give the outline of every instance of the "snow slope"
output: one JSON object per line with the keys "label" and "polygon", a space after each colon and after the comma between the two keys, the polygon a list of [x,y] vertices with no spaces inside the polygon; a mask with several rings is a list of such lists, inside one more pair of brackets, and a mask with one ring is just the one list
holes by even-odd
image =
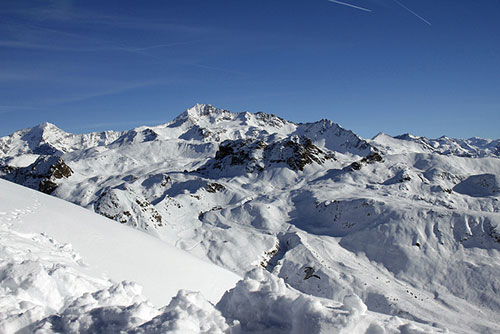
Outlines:
{"label": "snow slope", "polygon": [[[73,205],[0,179],[0,333],[257,333],[386,333],[417,333],[423,331],[430,333],[443,333],[443,331],[406,320],[367,311],[366,306],[357,295],[347,295],[341,303],[305,295],[286,285],[284,281],[260,269],[255,269],[222,297],[216,306],[205,299],[204,295],[214,302],[220,298],[223,291],[234,285],[238,277],[222,269],[196,259],[184,252],[171,247],[145,234],[113,222]],[[169,304],[162,308],[155,307],[149,300]],[[144,291],[135,283],[123,279],[134,279],[142,284]],[[194,289],[202,292],[191,292],[180,288]]]}
{"label": "snow slope", "polygon": [[[61,200],[19,186],[0,179],[0,220],[3,228],[8,227],[10,242],[7,237],[2,237],[2,245],[6,253],[11,246],[11,242],[17,245],[22,244],[24,239],[35,241],[28,250],[36,258],[40,252],[52,265],[57,266],[62,255],[69,271],[77,271],[80,277],[95,277],[99,279],[88,279],[82,288],[78,280],[71,278],[63,278],[64,290],[76,295],[97,286],[110,285],[108,280],[117,281],[128,280],[137,282],[142,286],[144,295],[157,305],[167,304],[177,293],[179,289],[186,289],[200,291],[211,301],[216,302],[226,290],[233,286],[240,277],[221,268],[200,260],[149,235],[116,223],[82,208]],[[46,296],[51,309],[61,305],[50,305],[51,298],[55,298],[52,291],[40,291],[45,296],[40,296],[41,302]],[[28,261],[24,254],[17,254],[19,260]],[[37,293],[28,292],[28,298],[35,298]],[[41,267],[34,259],[34,263],[26,266]],[[73,289],[72,283],[76,285],[77,289]],[[21,252],[26,250],[20,247]]]}
{"label": "snow slope", "polygon": [[[234,314],[223,305],[237,305],[247,294],[259,299],[261,288],[275,293],[277,310],[294,305],[294,300],[309,300],[321,310],[342,308],[351,295],[358,296],[369,313],[355,330],[361,333],[405,333],[404,324],[428,327],[422,332],[485,333],[500,332],[500,199],[500,161],[495,141],[474,139],[463,141],[444,138],[429,140],[414,136],[392,137],[381,134],[372,140],[366,140],[328,120],[300,125],[268,114],[234,113],[207,105],[196,105],[168,123],[154,127],[142,127],[121,133],[113,142],[62,147],[53,155],[36,155],[38,142],[30,145],[19,134],[2,138],[5,153],[0,173],[4,178],[50,193],[142,231],[195,256],[246,277],[250,283],[240,283],[232,293],[240,296],[232,302],[225,296],[216,307],[233,331],[237,319],[243,332],[278,331],[276,325],[288,334],[299,327],[280,325],[278,318],[295,319],[298,313],[272,315],[270,310],[263,313],[263,325],[245,324],[245,313]],[[382,326],[382,319],[394,319],[402,323]],[[313,315],[327,326],[328,318],[319,314]],[[280,279],[285,283],[284,297],[280,297]],[[46,143],[56,136],[47,128]],[[296,302],[297,308],[306,307],[302,302]],[[263,268],[267,272],[257,273],[255,268]]]}

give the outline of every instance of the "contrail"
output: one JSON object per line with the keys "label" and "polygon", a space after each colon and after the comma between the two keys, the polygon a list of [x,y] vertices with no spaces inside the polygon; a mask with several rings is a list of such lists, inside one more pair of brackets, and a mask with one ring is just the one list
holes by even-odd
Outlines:
{"label": "contrail", "polygon": [[[400,2],[401,1],[396,0],[392,0],[400,6],[405,9],[409,12],[411,13],[418,18],[430,26],[433,25],[430,22],[425,19],[409,8]],[[328,1],[333,1],[331,0],[330,0]]]}
{"label": "contrail", "polygon": [[372,10],[361,7],[346,3],[335,0],[327,0],[333,3],[335,3],[346,6],[357,9],[369,12],[373,11]]}

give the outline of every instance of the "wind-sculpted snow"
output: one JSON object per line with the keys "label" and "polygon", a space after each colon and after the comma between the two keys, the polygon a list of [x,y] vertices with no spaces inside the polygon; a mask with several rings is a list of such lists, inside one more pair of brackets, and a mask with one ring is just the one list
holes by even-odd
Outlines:
{"label": "wind-sculpted snow", "polygon": [[301,293],[286,285],[283,279],[277,278],[261,269],[254,269],[248,273],[243,280],[238,282],[235,288],[227,292],[216,306],[226,318],[239,324],[239,333],[244,334],[256,333],[267,334],[296,334],[309,333],[313,334],[328,333],[425,333],[445,333],[444,330],[375,313],[367,312],[367,307],[361,299],[355,294],[346,295],[340,303],[327,299],[317,298]]}
{"label": "wind-sculpted snow", "polygon": [[[206,105],[196,105],[168,123],[153,127],[141,127],[120,133],[108,141],[82,145],[79,149],[72,144],[40,158],[44,161],[61,161],[73,172],[62,178],[45,175],[57,185],[51,194],[97,212],[122,224],[121,228],[133,227],[148,240],[147,244],[136,234],[130,239],[115,237],[112,248],[102,256],[117,275],[118,270],[109,259],[129,250],[129,244],[141,244],[141,254],[166,254],[158,248],[160,244],[185,252],[246,277],[215,307],[205,304],[201,295],[182,292],[169,312],[147,306],[145,301],[119,306],[96,304],[80,315],[69,310],[65,319],[47,318],[40,326],[63,326],[66,320],[92,324],[118,316],[116,324],[124,331],[194,331],[248,333],[287,333],[336,331],[342,333],[417,333],[442,332],[461,333],[489,333],[500,332],[500,210],[500,160],[495,150],[498,141],[473,139],[463,141],[441,138],[435,141],[409,135],[397,138],[381,134],[372,140],[366,140],[328,120],[298,125],[271,114],[236,113]],[[31,171],[40,151],[22,147],[19,135],[2,138],[6,154],[1,161],[2,176],[8,178],[17,173],[15,182],[40,189],[39,167]],[[157,280],[128,274],[119,281],[134,280],[144,286],[144,293],[150,300],[158,297],[150,291],[163,291]],[[129,261],[167,271],[146,256],[128,252]],[[131,321],[137,304],[152,312]],[[108,230],[90,223],[83,231]],[[177,283],[199,278],[173,276]],[[217,303],[222,293],[216,298],[209,296],[211,303]],[[46,128],[46,138],[56,138]],[[51,229],[55,238],[62,231]],[[64,230],[74,225],[69,223],[59,228]],[[110,289],[112,283],[95,289]],[[251,314],[259,321],[250,322]]]}

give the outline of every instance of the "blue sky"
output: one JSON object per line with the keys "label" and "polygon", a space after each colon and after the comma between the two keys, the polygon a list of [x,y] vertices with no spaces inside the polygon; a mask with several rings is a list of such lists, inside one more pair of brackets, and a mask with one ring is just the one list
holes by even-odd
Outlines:
{"label": "blue sky", "polygon": [[244,111],[272,113],[298,123],[328,118],[368,139],[381,131],[393,135],[409,132],[430,137],[448,136],[462,138],[473,137],[500,138],[500,0],[341,0],[361,9],[326,0],[198,1],[194,0],[134,1],[45,1],[1,0],[0,8],[0,136],[47,121],[67,131],[77,133],[109,129],[122,130],[141,125],[153,125],[167,122],[195,103],[207,103],[236,112]]}

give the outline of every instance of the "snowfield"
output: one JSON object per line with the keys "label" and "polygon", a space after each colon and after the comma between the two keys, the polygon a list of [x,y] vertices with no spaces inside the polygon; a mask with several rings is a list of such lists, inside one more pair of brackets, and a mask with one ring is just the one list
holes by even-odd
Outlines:
{"label": "snowfield", "polygon": [[[30,324],[34,319],[63,310],[75,313],[71,309],[65,310],[72,303],[89,302],[88,298],[97,299],[87,306],[87,311],[101,305],[129,305],[146,302],[146,298],[157,305],[166,305],[182,289],[198,291],[214,303],[240,279],[237,275],[207,262],[200,260],[181,250],[166,244],[155,238],[141,232],[116,223],[82,208],[58,199],[0,180],[1,189],[0,209],[2,262],[1,267],[2,315],[10,315],[1,321],[7,333],[11,322],[16,326]],[[147,303],[136,312],[146,312],[146,317],[158,313]],[[74,300],[85,294],[95,293],[98,289],[102,291],[83,300]],[[26,316],[26,323],[15,323],[20,315]]]}
{"label": "snowfield", "polygon": [[76,135],[67,133],[48,123],[0,138],[0,177],[42,192],[37,192],[0,179],[0,332],[13,333],[335,333],[500,333],[500,141],[475,138],[464,140],[447,138],[431,139],[409,135],[394,137],[382,133],[368,141],[328,120],[298,125],[270,114],[234,113],[207,105],[196,105],[167,124],[124,131]]}
{"label": "snowfield", "polygon": [[[230,272],[195,258],[139,231],[126,227],[64,201],[0,180],[0,255],[0,332],[5,333],[255,333],[327,333],[335,332],[356,333],[373,333],[388,332],[419,333],[411,330],[419,328],[428,332],[436,332],[432,328],[369,312],[359,296],[347,295],[341,303],[305,295],[286,285],[284,281],[257,267],[233,288],[238,277]],[[157,309],[151,301],[167,306]],[[142,285],[126,280],[120,279],[134,279]]]}

